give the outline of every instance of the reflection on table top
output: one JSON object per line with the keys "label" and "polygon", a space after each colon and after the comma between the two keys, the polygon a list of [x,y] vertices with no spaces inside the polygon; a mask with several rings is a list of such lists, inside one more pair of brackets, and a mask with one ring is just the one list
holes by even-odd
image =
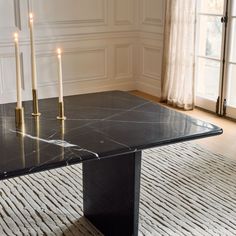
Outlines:
{"label": "reflection on table top", "polygon": [[117,91],[106,92],[65,97],[65,113],[68,119],[63,122],[56,119],[58,111],[57,103],[57,99],[45,99],[39,101],[40,112],[43,113],[38,120],[31,116],[31,102],[24,102],[25,112],[25,126],[23,130],[17,130],[15,126],[15,115],[14,117],[15,104],[10,104],[0,105],[0,179],[8,178],[81,162],[93,159],[99,160],[105,158],[113,156],[168,144],[221,134],[222,130],[214,125],[195,119],[125,92]]}

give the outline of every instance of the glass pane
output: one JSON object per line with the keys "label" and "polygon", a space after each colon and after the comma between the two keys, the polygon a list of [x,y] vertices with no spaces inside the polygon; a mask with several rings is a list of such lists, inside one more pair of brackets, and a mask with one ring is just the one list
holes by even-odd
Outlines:
{"label": "glass pane", "polygon": [[215,101],[217,100],[219,92],[219,88],[220,70],[220,62],[215,61],[201,58],[198,59],[197,68],[197,95],[201,97],[209,99]]}
{"label": "glass pane", "polygon": [[228,97],[227,101],[228,99],[228,104],[233,107],[236,107],[236,75],[235,77],[236,73],[236,65],[234,65],[230,64],[228,68]]}
{"label": "glass pane", "polygon": [[200,13],[204,13],[213,14],[223,15],[224,7],[224,0],[201,0],[200,3],[200,10],[199,8]]}
{"label": "glass pane", "polygon": [[232,16],[236,16],[236,0],[232,0]]}
{"label": "glass pane", "polygon": [[200,16],[199,33],[199,55],[204,56],[212,57],[215,58],[220,59],[221,53],[222,30],[222,28],[221,17],[209,16]]}
{"label": "glass pane", "polygon": [[235,62],[236,64],[236,19],[234,19],[236,18],[232,19],[231,29],[230,36],[230,62]]}

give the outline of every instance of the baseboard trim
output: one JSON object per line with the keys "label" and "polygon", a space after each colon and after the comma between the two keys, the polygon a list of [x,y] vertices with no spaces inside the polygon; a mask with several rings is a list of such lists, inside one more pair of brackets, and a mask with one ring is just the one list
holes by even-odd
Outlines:
{"label": "baseboard trim", "polygon": [[160,98],[161,96],[161,88],[139,81],[136,81],[136,88],[137,90],[145,93],[149,95],[151,95],[157,98]]}

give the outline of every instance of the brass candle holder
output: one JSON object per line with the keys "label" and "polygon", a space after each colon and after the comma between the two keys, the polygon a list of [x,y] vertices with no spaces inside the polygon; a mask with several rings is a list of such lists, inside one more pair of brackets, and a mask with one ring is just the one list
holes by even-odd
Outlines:
{"label": "brass candle holder", "polygon": [[38,98],[37,91],[36,89],[32,89],[33,103],[33,111],[32,116],[36,116],[37,117],[41,115],[41,113],[39,113],[38,102]]}
{"label": "brass candle holder", "polygon": [[16,107],[15,112],[15,118],[16,128],[18,129],[22,129],[24,125],[24,108],[22,107],[20,108]]}
{"label": "brass candle holder", "polygon": [[64,140],[65,128],[65,124],[64,120],[61,120],[61,134],[62,138],[61,136],[62,140]]}
{"label": "brass candle holder", "polygon": [[64,102],[62,101],[63,102],[59,102],[59,115],[57,117],[58,120],[66,120],[66,118],[64,114]]}

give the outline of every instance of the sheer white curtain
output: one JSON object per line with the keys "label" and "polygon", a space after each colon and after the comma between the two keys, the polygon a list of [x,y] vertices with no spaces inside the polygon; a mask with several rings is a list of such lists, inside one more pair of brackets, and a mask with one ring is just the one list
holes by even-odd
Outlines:
{"label": "sheer white curtain", "polygon": [[195,51],[196,8],[196,0],[166,0],[165,30],[164,39],[163,65],[162,88],[162,101],[186,110],[194,109],[194,81]]}

